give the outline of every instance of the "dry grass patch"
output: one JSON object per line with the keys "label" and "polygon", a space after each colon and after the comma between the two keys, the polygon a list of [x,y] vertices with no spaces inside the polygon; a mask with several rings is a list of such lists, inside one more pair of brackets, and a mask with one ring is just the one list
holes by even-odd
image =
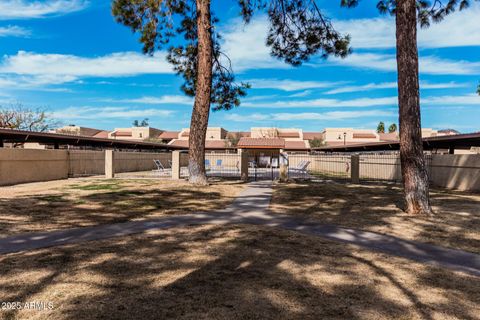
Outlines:
{"label": "dry grass patch", "polygon": [[292,232],[251,226],[177,228],[141,235],[8,255],[0,257],[0,301],[41,301],[54,303],[54,310],[36,311],[4,311],[3,316],[8,319],[250,319],[477,319],[480,312],[480,282],[478,278],[377,253]]}
{"label": "dry grass patch", "polygon": [[402,189],[396,185],[358,185],[327,183],[311,183],[301,183],[279,184],[275,185],[271,208],[274,213],[293,215],[321,223],[338,225],[392,235],[405,239],[413,240],[480,253],[480,194],[473,194],[441,190],[431,190],[431,199],[435,213],[434,217],[412,216],[405,214],[402,210]]}
{"label": "dry grass patch", "polygon": [[8,187],[0,188],[0,237],[14,234],[52,230],[138,220],[158,218],[166,215],[183,214],[199,211],[208,211],[221,209],[228,205],[245,186],[237,181],[213,181],[209,187],[195,187],[184,181],[158,180],[86,179],[71,179],[67,181],[59,181],[56,185],[50,182],[43,184],[39,183],[17,187]]}

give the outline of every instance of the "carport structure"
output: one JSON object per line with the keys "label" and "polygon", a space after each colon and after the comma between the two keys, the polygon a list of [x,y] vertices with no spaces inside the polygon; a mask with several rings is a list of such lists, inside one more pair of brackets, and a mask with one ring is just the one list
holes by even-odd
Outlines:
{"label": "carport structure", "polygon": [[279,163],[279,156],[285,147],[285,140],[281,138],[254,138],[242,137],[239,141],[237,145],[238,149],[242,151],[239,152],[247,152],[249,157],[249,162],[251,167],[260,168],[267,168],[278,167]]}
{"label": "carport structure", "polygon": [[[480,147],[480,132],[464,134],[442,136],[423,138],[423,144],[424,150],[428,150],[434,152],[442,150],[448,151],[449,154],[454,154],[455,150],[469,150],[473,147]],[[334,152],[358,152],[400,150],[400,141],[389,141],[387,142],[361,143],[333,146],[328,146],[312,149],[313,151]]]}
{"label": "carport structure", "polygon": [[76,147],[80,148],[83,147],[103,149],[143,150],[156,151],[186,150],[187,148],[183,147],[167,145],[168,144],[140,141],[122,140],[118,139],[96,138],[85,136],[41,132],[25,131],[21,130],[5,129],[0,128],[0,148],[5,146],[3,145],[7,143],[26,143],[33,142],[48,146],[54,149]]}

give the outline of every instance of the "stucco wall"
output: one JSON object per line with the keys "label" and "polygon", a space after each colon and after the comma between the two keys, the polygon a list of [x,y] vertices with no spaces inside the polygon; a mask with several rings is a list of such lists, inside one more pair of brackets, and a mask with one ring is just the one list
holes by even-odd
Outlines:
{"label": "stucco wall", "polygon": [[153,160],[160,160],[163,166],[167,168],[171,166],[168,161],[172,159],[171,153],[151,153],[129,152],[115,152],[114,156],[115,168],[116,173],[126,172],[145,171],[156,169],[156,167]]}
{"label": "stucco wall", "polygon": [[105,151],[94,151],[74,150],[70,150],[69,153],[70,154],[69,161],[69,177],[76,177],[96,175],[101,175],[105,174]]}
{"label": "stucco wall", "polygon": [[20,183],[44,181],[63,179],[68,178],[68,151],[64,150],[45,150],[23,149],[6,149],[0,148],[0,185],[11,185]]}
{"label": "stucco wall", "polygon": [[[433,186],[450,189],[455,189],[465,191],[480,191],[480,155],[432,155],[427,157],[427,161],[430,181]],[[399,155],[376,155],[362,154],[360,157],[360,180],[370,180],[401,181],[401,169]],[[290,155],[289,159],[290,165],[295,167],[301,160],[306,160],[311,162],[307,169],[311,173],[331,175],[349,176],[350,155]]]}
{"label": "stucco wall", "polygon": [[[146,171],[156,169],[156,167],[153,160],[160,160],[164,167],[169,167],[169,160],[171,160],[171,153],[123,152],[114,152],[115,173],[142,171]],[[70,166],[69,175],[73,177],[95,175],[101,175],[105,174],[105,151],[82,151],[72,150],[70,153]]]}
{"label": "stucco wall", "polygon": [[[101,151],[14,149],[0,148],[0,185],[11,185],[21,183],[62,179],[72,176],[101,175],[105,174],[105,153]],[[433,155],[431,159],[430,172],[430,180],[433,186],[453,189],[475,191],[480,191],[480,155]],[[295,167],[303,160],[309,160],[310,164],[307,169],[312,173],[341,175],[348,178],[350,171],[350,155],[289,155],[290,166]],[[360,179],[401,180],[398,156],[360,155]],[[165,167],[169,167],[170,153],[115,152],[115,172],[119,173],[124,172],[145,171],[156,169],[153,160],[160,160]],[[222,167],[235,167],[240,156],[233,154],[207,154],[206,158],[215,166],[217,159],[222,159]],[[185,168],[188,164],[188,154],[181,153],[181,166]]]}
{"label": "stucco wall", "polygon": [[475,191],[480,191],[480,155],[433,155],[431,169],[431,183],[435,186],[453,189]]}

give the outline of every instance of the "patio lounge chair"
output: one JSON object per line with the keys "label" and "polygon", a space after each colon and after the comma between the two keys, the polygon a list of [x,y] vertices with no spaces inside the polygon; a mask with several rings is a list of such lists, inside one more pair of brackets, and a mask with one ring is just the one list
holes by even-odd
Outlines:
{"label": "patio lounge chair", "polygon": [[154,163],[157,168],[158,169],[153,169],[156,171],[164,171],[165,169],[160,160],[153,160]]}
{"label": "patio lounge chair", "polygon": [[295,167],[293,167],[289,168],[289,170],[296,173],[308,175],[307,168],[310,164],[312,162],[303,160]]}
{"label": "patio lounge chair", "polygon": [[303,168],[303,167],[307,161],[308,160],[303,160],[299,162],[296,166],[297,167],[289,167],[289,170],[294,170],[292,171],[298,170],[302,168]]}
{"label": "patio lounge chair", "polygon": [[160,174],[167,174],[167,171],[163,165],[160,160],[153,160],[157,169],[154,169],[153,171]]}

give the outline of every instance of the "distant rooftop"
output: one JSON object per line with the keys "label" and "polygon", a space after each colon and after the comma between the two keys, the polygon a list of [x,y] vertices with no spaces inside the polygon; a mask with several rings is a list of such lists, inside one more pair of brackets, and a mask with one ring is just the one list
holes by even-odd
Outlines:
{"label": "distant rooftop", "polygon": [[242,148],[248,148],[269,149],[281,149],[285,148],[285,140],[281,138],[254,138],[242,137],[239,141],[237,145],[237,147]]}

